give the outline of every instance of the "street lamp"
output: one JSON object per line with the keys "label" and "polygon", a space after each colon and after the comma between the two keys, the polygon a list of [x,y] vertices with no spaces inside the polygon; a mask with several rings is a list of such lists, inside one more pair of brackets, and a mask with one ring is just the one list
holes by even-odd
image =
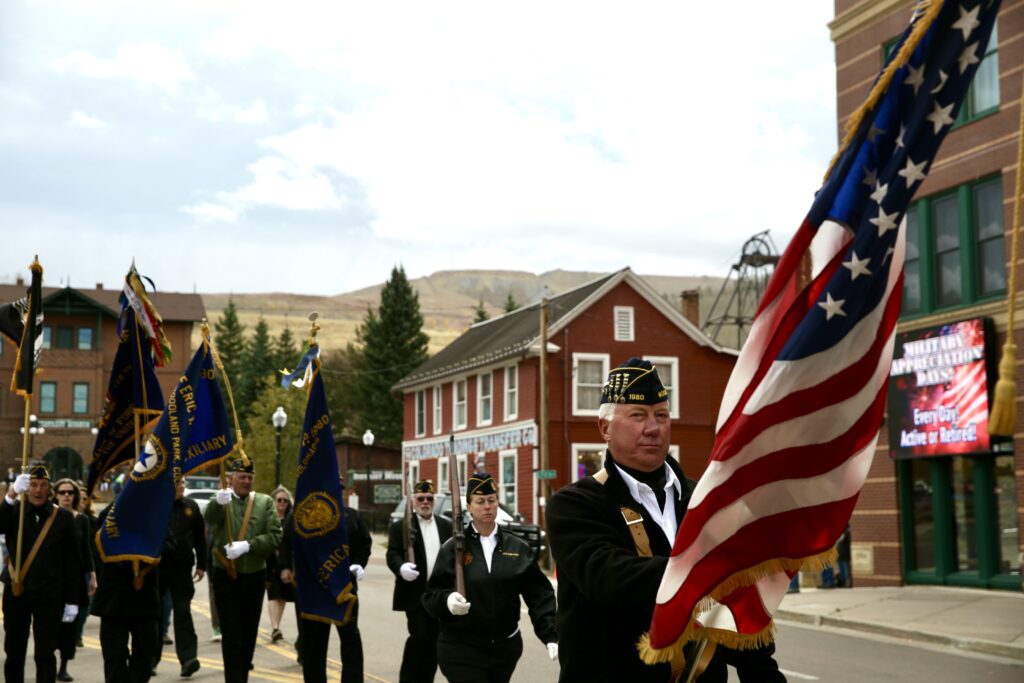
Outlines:
{"label": "street lamp", "polygon": [[362,440],[366,448],[366,458],[365,462],[366,480],[366,496],[367,494],[366,504],[369,505],[371,501],[370,467],[371,449],[375,439],[374,435],[370,429],[367,429],[363,435]]}
{"label": "street lamp", "polygon": [[[34,436],[37,434],[41,435],[45,434],[45,428],[41,426],[37,426],[38,419],[35,414],[30,414],[29,419],[30,424],[29,431],[30,438],[29,445],[29,456],[30,462],[34,457]],[[25,433],[25,428],[23,427],[18,429],[23,436]]]}
{"label": "street lamp", "polygon": [[275,479],[278,486],[281,482],[280,468],[281,466],[281,437],[283,428],[286,426],[288,417],[282,406],[278,406],[273,414],[271,419],[276,432]]}

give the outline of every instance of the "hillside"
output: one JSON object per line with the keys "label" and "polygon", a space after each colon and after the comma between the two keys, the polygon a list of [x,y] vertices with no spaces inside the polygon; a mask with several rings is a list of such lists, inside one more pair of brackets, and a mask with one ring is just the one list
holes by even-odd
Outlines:
{"label": "hillside", "polygon": [[[520,271],[462,270],[439,272],[409,281],[418,293],[425,331],[430,337],[430,353],[436,353],[470,326],[479,299],[493,318],[501,314],[509,292],[520,305],[536,302],[545,285],[553,296],[600,277],[603,273],[556,270],[538,275]],[[221,293],[201,294],[211,322],[219,319],[230,298],[234,301],[242,324],[250,331],[261,315],[266,319],[272,336],[277,336],[287,324],[297,335],[304,336],[308,328],[308,314],[317,310],[322,329],[319,335],[323,349],[338,348],[355,339],[355,331],[365,315],[368,307],[378,307],[382,284],[334,296],[317,296],[283,293],[233,294]],[[721,278],[706,276],[672,276],[642,276],[668,300],[678,307],[680,292],[690,289],[701,289],[701,313],[704,317],[722,282]]]}

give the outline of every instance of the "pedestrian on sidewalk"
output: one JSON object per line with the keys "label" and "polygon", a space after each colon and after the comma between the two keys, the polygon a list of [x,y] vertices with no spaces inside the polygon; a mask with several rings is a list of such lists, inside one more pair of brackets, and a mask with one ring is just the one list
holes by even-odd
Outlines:
{"label": "pedestrian on sidewalk", "polygon": [[[280,548],[274,550],[267,559],[266,589],[267,593],[267,609],[272,631],[271,640],[276,643],[284,638],[280,628],[282,617],[287,603],[293,603],[295,599],[293,585],[282,581],[280,577],[282,566],[280,559]],[[288,489],[283,486],[278,486],[271,494],[275,504],[276,511],[284,529],[284,520],[292,509],[293,501],[292,495]]]}
{"label": "pedestrian on sidewalk", "polygon": [[848,523],[837,543],[836,547],[838,556],[837,565],[838,577],[837,586],[841,587],[852,588],[851,559],[851,531]]}

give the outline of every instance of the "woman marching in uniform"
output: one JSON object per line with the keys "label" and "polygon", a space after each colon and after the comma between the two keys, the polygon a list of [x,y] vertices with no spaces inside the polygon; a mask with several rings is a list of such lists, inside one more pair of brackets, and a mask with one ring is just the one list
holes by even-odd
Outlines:
{"label": "woman marching in uniform", "polygon": [[550,582],[537,565],[532,551],[525,541],[497,527],[496,518],[498,507],[497,488],[491,474],[477,473],[469,480],[467,488],[468,509],[472,522],[466,530],[466,548],[463,559],[466,596],[455,591],[454,554],[454,538],[445,542],[439,552],[422,601],[428,613],[441,622],[437,648],[439,666],[445,677],[453,683],[496,683],[509,681],[524,648],[519,627],[520,595],[526,603],[536,636],[546,645],[550,659],[556,659],[558,650],[555,622],[556,605],[554,592]]}

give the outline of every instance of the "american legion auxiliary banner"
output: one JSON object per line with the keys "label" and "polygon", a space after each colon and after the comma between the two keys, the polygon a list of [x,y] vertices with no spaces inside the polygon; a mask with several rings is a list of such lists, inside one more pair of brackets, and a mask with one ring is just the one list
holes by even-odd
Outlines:
{"label": "american legion auxiliary banner", "polygon": [[888,415],[891,456],[897,458],[982,453],[991,451],[987,427],[989,408],[985,320],[978,318],[897,334],[890,376]]}

